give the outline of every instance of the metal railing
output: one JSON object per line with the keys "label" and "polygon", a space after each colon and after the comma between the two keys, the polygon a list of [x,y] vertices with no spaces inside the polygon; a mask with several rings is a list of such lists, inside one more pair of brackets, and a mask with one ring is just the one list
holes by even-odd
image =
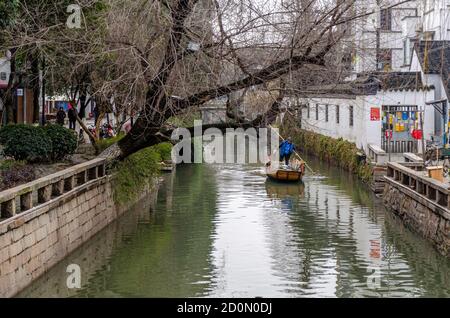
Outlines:
{"label": "metal railing", "polygon": [[82,186],[88,182],[106,176],[105,159],[98,158],[72,167],[25,184],[0,192],[0,221],[32,209],[75,189]]}

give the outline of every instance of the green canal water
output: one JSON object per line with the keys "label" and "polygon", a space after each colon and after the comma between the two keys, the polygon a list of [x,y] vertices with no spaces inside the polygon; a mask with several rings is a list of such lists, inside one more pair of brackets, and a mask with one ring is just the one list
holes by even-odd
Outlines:
{"label": "green canal water", "polygon": [[[312,160],[313,167],[320,172],[321,177],[306,176],[303,184],[286,185],[267,181],[262,167],[245,165],[189,165],[178,167],[176,173],[165,176],[156,202],[142,201],[124,216],[112,224],[22,292],[19,297],[295,297],[450,297],[450,261],[436,253],[432,246],[405,228],[363,184],[347,173]],[[66,282],[68,277],[67,268],[69,264],[78,264],[81,270],[81,289],[68,289]]]}

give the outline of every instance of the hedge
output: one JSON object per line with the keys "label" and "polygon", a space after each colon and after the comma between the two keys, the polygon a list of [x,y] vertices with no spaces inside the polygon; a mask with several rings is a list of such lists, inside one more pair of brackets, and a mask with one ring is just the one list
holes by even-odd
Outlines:
{"label": "hedge", "polygon": [[4,145],[3,152],[5,156],[14,158],[16,160],[24,160],[28,162],[43,162],[50,161],[52,154],[52,141],[43,128],[24,124],[18,124],[16,125],[9,125],[0,129],[0,144]]}
{"label": "hedge", "polygon": [[59,125],[47,125],[45,128],[45,132],[51,140],[52,144],[52,160],[56,161],[62,159],[66,156],[74,153],[77,147],[77,137],[75,133],[71,130],[66,128]]}
{"label": "hedge", "polygon": [[77,138],[73,131],[58,125],[50,125],[43,127],[23,124],[7,125],[0,129],[0,144],[4,145],[3,151],[5,156],[14,158],[16,160],[23,160],[32,163],[38,163],[61,160],[66,156],[74,153],[77,146]]}

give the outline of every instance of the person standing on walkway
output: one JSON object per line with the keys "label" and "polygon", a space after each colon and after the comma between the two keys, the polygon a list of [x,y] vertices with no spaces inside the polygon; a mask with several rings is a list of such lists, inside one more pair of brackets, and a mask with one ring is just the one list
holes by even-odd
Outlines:
{"label": "person standing on walkway", "polygon": [[292,142],[291,138],[289,137],[280,144],[280,163],[284,158],[286,166],[287,165],[289,165],[290,158],[292,154],[295,150],[295,146]]}
{"label": "person standing on walkway", "polygon": [[95,105],[93,110],[94,120],[94,124],[96,127],[97,123],[99,116],[99,110],[97,105]]}
{"label": "person standing on walkway", "polygon": [[62,106],[61,108],[60,106],[59,110],[56,115],[56,123],[59,125],[64,126],[64,122],[66,117],[66,114]]}
{"label": "person standing on walkway", "polygon": [[68,117],[69,119],[69,129],[75,130],[76,122],[77,115],[75,106],[72,105],[74,105],[73,103],[69,103]]}

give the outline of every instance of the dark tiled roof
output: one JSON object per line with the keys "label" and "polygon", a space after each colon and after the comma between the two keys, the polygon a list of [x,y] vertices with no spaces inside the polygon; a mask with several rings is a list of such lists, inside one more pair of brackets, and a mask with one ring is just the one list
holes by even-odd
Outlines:
{"label": "dark tiled roof", "polygon": [[428,90],[433,87],[424,86],[420,72],[373,72],[359,74],[355,80],[333,84],[325,85],[310,86],[300,91],[306,95],[314,94],[315,95],[342,96],[340,95],[349,96],[374,95],[380,90],[389,91],[403,91]]}
{"label": "dark tiled roof", "polygon": [[414,48],[416,52],[423,71],[426,74],[436,74],[441,76],[444,86],[446,91],[447,97],[450,97],[450,41],[420,41],[415,44]]}
{"label": "dark tiled roof", "polygon": [[377,88],[380,90],[389,91],[405,91],[424,90],[428,90],[432,88],[424,85],[420,72],[373,72],[371,73],[358,75],[358,77],[365,77],[378,84]]}
{"label": "dark tiled roof", "polygon": [[450,63],[450,41],[421,41],[416,43],[414,47],[417,54],[423,70],[425,74],[441,74],[446,71],[448,74]]}

